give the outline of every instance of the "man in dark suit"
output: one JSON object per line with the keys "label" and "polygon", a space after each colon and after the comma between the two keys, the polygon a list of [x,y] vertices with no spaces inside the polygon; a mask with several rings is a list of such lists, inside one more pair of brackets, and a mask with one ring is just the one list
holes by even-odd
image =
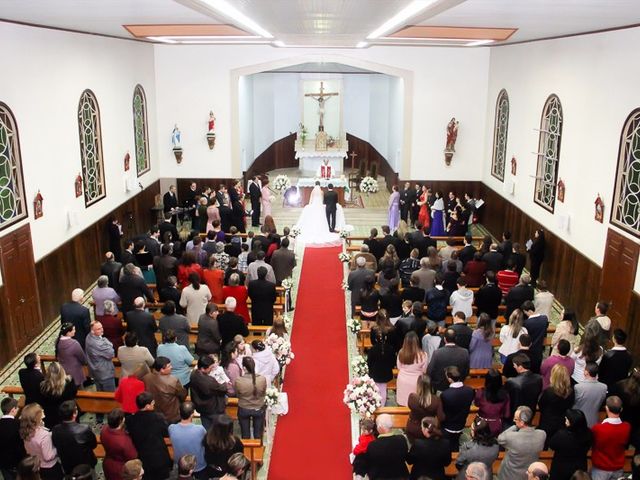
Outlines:
{"label": "man in dark suit", "polygon": [[328,191],[324,193],[324,198],[323,202],[325,206],[327,221],[331,232],[335,232],[336,217],[337,205],[338,201],[338,197],[337,193],[333,189],[333,184],[329,182],[328,187]]}
{"label": "man in dark suit", "polygon": [[535,307],[532,301],[525,301],[522,305],[522,310],[525,316],[524,326],[531,337],[531,345],[530,349],[531,353],[531,370],[535,373],[540,373],[540,368],[544,350],[544,341],[547,335],[547,331],[549,323],[549,319],[546,315],[535,312]]}
{"label": "man in dark suit", "polygon": [[414,189],[411,190],[409,194],[410,208],[410,218],[412,226],[417,224],[420,207],[417,203],[420,197],[421,185],[416,183]]}
{"label": "man in dark suit", "polygon": [[482,256],[482,260],[486,263],[487,267],[487,271],[492,271],[496,273],[502,269],[503,259],[503,255],[497,251],[497,244],[493,243],[490,247],[490,251],[486,253]]}
{"label": "man in dark suit", "polygon": [[531,277],[527,274],[522,274],[520,278],[519,284],[511,288],[505,298],[506,308],[505,318],[508,320],[512,312],[516,309],[520,308],[526,300],[533,301],[535,293],[534,288],[530,285]]}
{"label": "man in dark suit", "polygon": [[134,308],[134,300],[138,297],[145,297],[150,302],[154,301],[153,293],[146,284],[143,278],[139,276],[135,273],[135,267],[130,263],[123,266],[123,274],[120,280],[120,290],[119,294],[122,301],[122,310],[124,314]]}
{"label": "man in dark suit", "polygon": [[0,472],[5,480],[12,480],[16,478],[16,468],[21,459],[26,455],[23,442],[19,434],[20,421],[15,418],[18,412],[18,403],[15,398],[5,397],[0,404],[0,408],[3,416],[0,420]]}
{"label": "man in dark suit", "polygon": [[613,348],[605,352],[602,358],[599,368],[599,381],[603,383],[607,384],[609,392],[611,392],[616,383],[621,380],[626,379],[633,363],[633,358],[625,346],[627,335],[624,330],[618,328],[613,331]]}
{"label": "man in dark suit", "polygon": [[218,189],[215,193],[215,198],[218,203],[220,206],[224,204],[227,193],[227,189],[225,184],[220,184]]}
{"label": "man in dark suit", "polygon": [[23,360],[25,367],[18,371],[20,384],[23,389],[25,396],[25,405],[39,401],[40,395],[40,383],[44,380],[44,376],[41,370],[40,356],[36,353],[32,352],[27,354],[26,354]]}
{"label": "man in dark suit", "polygon": [[469,351],[455,344],[456,332],[450,328],[446,330],[444,337],[445,345],[434,352],[432,358],[429,362],[427,372],[431,378],[433,387],[439,391],[444,391],[449,385],[448,381],[445,374],[447,367],[454,366],[458,367],[462,380],[464,380],[469,372]]}
{"label": "man in dark suit", "polygon": [[169,220],[174,226],[177,220],[177,216],[173,214],[174,210],[178,207],[178,203],[176,193],[176,189],[175,185],[170,185],[169,191],[164,194],[163,199],[163,211],[165,214],[165,218],[167,218],[167,213],[169,216]]}
{"label": "man in dark suit", "polygon": [[382,256],[384,251],[380,242],[377,237],[378,235],[378,231],[375,227],[370,230],[370,234],[369,238],[364,240],[363,243],[369,247],[369,252],[375,257],[377,262]]}
{"label": "man in dark suit", "polygon": [[121,255],[121,262],[123,266],[128,264],[132,264],[138,266],[137,261],[133,252],[134,247],[134,243],[132,239],[126,239],[124,242],[124,249]]}
{"label": "man in dark suit", "polygon": [[408,478],[409,474],[406,464],[406,460],[408,452],[408,443],[403,434],[392,434],[393,424],[391,416],[387,414],[377,415],[376,424],[379,435],[377,439],[371,442],[368,446],[366,453],[366,458],[367,472],[370,479],[404,479]]}
{"label": "man in dark suit", "polygon": [[445,213],[446,217],[446,222],[449,223],[451,215],[452,212],[455,211],[457,204],[456,196],[455,196],[454,192],[450,191],[448,195],[448,199],[446,201]]}
{"label": "man in dark suit", "polygon": [[154,257],[153,267],[156,278],[157,291],[160,291],[168,286],[168,276],[177,276],[177,259],[171,255],[171,245],[166,244],[161,246],[161,256]]}
{"label": "man in dark suit", "polygon": [[258,176],[254,176],[252,180],[249,184],[249,192],[251,203],[252,213],[251,217],[252,221],[252,226],[256,227],[260,225],[261,201],[261,189]]}
{"label": "man in dark suit", "polygon": [[388,245],[394,245],[397,251],[397,245],[398,239],[390,234],[390,228],[388,225],[384,225],[381,227],[383,238],[379,241],[381,249],[384,254]]}
{"label": "man in dark suit", "polygon": [[518,339],[519,343],[519,349],[515,352],[508,355],[504,363],[502,372],[504,377],[509,378],[517,377],[518,373],[515,368],[513,361],[514,357],[521,354],[527,356],[531,361],[532,353],[530,349],[531,345],[531,336],[528,334],[521,334]]}
{"label": "man in dark suit", "polygon": [[222,349],[238,334],[246,338],[249,334],[249,331],[243,317],[235,313],[236,305],[237,303],[235,298],[231,297],[227,297],[225,300],[225,312],[218,316],[218,323],[221,339]]}
{"label": "man in dark suit", "polygon": [[276,285],[280,286],[285,278],[291,277],[293,269],[296,267],[296,260],[294,252],[289,249],[290,240],[286,237],[282,239],[280,248],[273,252],[271,259],[271,263],[276,279]]}
{"label": "man in dark suit", "polygon": [[145,235],[143,240],[146,246],[147,251],[152,254],[153,257],[160,255],[160,249],[161,245],[160,238],[160,233],[158,225],[155,225],[151,227],[148,235]]}
{"label": "man in dark suit", "polygon": [[443,436],[449,440],[451,452],[459,451],[459,439],[465,427],[466,420],[470,410],[471,404],[474,398],[474,390],[470,387],[463,384],[464,379],[457,366],[451,366],[446,368],[446,378],[450,387],[443,391],[440,398],[441,400],[445,419],[442,423]]}
{"label": "man in dark suit", "polygon": [[164,316],[158,321],[159,328],[163,335],[164,336],[169,330],[173,330],[176,336],[176,342],[178,345],[182,345],[189,349],[189,336],[191,329],[188,319],[183,315],[176,313],[176,304],[172,301],[168,300],[162,308],[161,311]]}
{"label": "man in dark suit", "polygon": [[409,211],[411,206],[410,195],[411,189],[410,182],[405,182],[404,189],[400,191],[400,207],[401,219],[407,222],[408,220]]}
{"label": "man in dark suit", "polygon": [[56,448],[65,472],[72,472],[75,467],[79,465],[88,465],[94,468],[97,463],[97,459],[93,451],[97,444],[97,439],[90,426],[76,421],[78,413],[78,409],[75,400],[67,400],[60,405],[59,410],[62,423],[53,427],[52,432],[52,440],[53,444]]}
{"label": "man in dark suit", "polygon": [[543,381],[541,375],[530,372],[530,358],[524,354],[514,356],[513,361],[514,367],[518,374],[516,377],[510,378],[506,381],[505,386],[510,398],[510,403],[511,409],[510,418],[512,418],[518,408],[522,406],[528,407],[535,413],[539,397],[542,390]]}
{"label": "man in dark suit", "polygon": [[127,323],[127,330],[135,333],[138,339],[138,344],[148,349],[152,356],[156,357],[157,345],[157,341],[155,337],[155,333],[158,329],[157,324],[152,314],[146,311],[144,298],[138,296],[134,302],[135,310],[128,311],[125,315],[125,319]]}
{"label": "man in dark suit", "polygon": [[[159,228],[160,238],[162,242],[166,242],[166,232],[169,232],[171,235],[171,241],[174,242],[178,240],[179,238],[177,229],[173,221],[170,213],[165,213],[164,217],[164,221],[159,224]],[[173,219],[175,219],[175,216],[173,216]]]}
{"label": "man in dark suit", "polygon": [[115,257],[113,252],[107,252],[105,255],[105,262],[101,266],[101,275],[106,275],[108,278],[108,286],[114,290],[118,291],[119,287],[119,279],[120,271],[122,267],[121,263],[116,261]]}
{"label": "man in dark suit", "polygon": [[75,338],[80,344],[83,349],[85,348],[85,339],[90,330],[90,324],[91,322],[89,309],[81,304],[84,295],[84,291],[78,288],[73,290],[72,295],[72,300],[63,304],[60,311],[61,319],[61,324],[70,323],[74,325],[76,330]]}
{"label": "man in dark suit", "polygon": [[513,253],[513,245],[511,239],[511,231],[503,231],[502,242],[498,246],[497,251],[503,255],[503,262],[502,266],[505,267],[507,266],[512,253]]}
{"label": "man in dark suit", "polygon": [[486,273],[486,284],[480,288],[475,295],[475,304],[477,308],[478,317],[482,313],[487,313],[494,322],[498,316],[498,310],[502,300],[502,292],[495,282],[495,274],[492,270]]}
{"label": "man in dark suit", "polygon": [[458,259],[463,262],[463,267],[469,261],[473,260],[475,254],[477,250],[472,243],[473,240],[471,234],[466,234],[464,241],[464,246],[459,252]]}
{"label": "man in dark suit", "polygon": [[276,288],[275,284],[266,280],[268,270],[264,266],[260,266],[257,271],[258,279],[248,282],[248,294],[251,301],[251,317],[252,325],[273,325],[273,306],[276,300]]}

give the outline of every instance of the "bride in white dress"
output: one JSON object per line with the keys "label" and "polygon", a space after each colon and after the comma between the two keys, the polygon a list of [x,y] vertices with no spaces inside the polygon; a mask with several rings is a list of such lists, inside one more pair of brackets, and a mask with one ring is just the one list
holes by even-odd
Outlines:
{"label": "bride in white dress", "polygon": [[[341,240],[338,233],[330,233],[328,225],[325,206],[323,202],[324,194],[318,182],[311,192],[309,204],[305,206],[295,226],[301,230],[299,238],[306,246],[313,247],[323,247],[338,246],[342,244]],[[338,203],[336,214],[336,231],[341,231],[345,225],[345,218],[342,206]]]}

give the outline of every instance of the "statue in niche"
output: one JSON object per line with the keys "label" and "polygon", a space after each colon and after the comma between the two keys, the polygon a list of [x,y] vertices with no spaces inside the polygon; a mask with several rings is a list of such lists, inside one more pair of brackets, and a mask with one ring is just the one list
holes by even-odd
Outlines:
{"label": "statue in niche", "polygon": [[181,146],[181,133],[176,123],[172,132],[172,140],[173,148],[180,148]]}
{"label": "statue in niche", "polygon": [[515,156],[513,156],[511,160],[511,174],[514,176],[516,176],[517,170],[517,160]]}
{"label": "statue in niche", "polygon": [[604,207],[605,209],[604,203],[601,197],[598,192],[597,198],[594,203],[595,203],[595,220],[601,223],[603,223],[604,211]]}
{"label": "statue in niche", "polygon": [[455,152],[455,144],[457,139],[459,122],[457,122],[454,116],[448,124],[446,130],[447,137],[446,140],[446,146],[444,151],[445,157],[445,162],[448,167],[451,163],[452,159]]}
{"label": "statue in niche", "polygon": [[564,203],[565,193],[565,185],[562,179],[560,179],[557,185],[557,197],[559,202]]}

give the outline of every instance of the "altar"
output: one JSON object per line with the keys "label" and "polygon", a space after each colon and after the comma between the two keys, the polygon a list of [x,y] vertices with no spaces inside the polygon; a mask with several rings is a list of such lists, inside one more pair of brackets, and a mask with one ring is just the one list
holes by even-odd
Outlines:
{"label": "altar", "polygon": [[338,194],[338,198],[340,205],[345,206],[345,197],[350,200],[350,194],[348,186],[348,182],[345,178],[337,178],[328,179],[306,178],[300,178],[298,181],[296,186],[299,192],[300,198],[300,205],[305,207],[309,202],[311,192],[315,186],[316,181],[320,182],[320,185],[325,193],[330,182],[333,186],[333,190]]}
{"label": "altar", "polygon": [[348,153],[348,149],[334,149],[322,151],[317,151],[313,148],[309,150],[303,148],[299,150],[296,149],[296,157],[299,161],[299,169],[301,175],[310,176],[319,176],[320,168],[327,159],[327,164],[331,166],[332,176],[338,176],[342,175],[344,171],[343,164]]}

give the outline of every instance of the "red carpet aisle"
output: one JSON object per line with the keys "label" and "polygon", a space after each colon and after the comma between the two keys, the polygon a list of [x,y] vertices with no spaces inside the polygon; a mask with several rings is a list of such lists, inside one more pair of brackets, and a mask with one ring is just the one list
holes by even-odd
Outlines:
{"label": "red carpet aisle", "polygon": [[289,394],[289,413],[278,420],[268,476],[269,480],[351,479],[351,468],[348,458],[351,447],[350,412],[342,402],[344,388],[348,382],[348,376],[344,292],[341,288],[343,276],[343,265],[337,259],[342,247],[330,248],[307,248],[305,252],[297,297],[294,324],[292,335],[292,349],[296,357],[287,369],[284,390]]}

